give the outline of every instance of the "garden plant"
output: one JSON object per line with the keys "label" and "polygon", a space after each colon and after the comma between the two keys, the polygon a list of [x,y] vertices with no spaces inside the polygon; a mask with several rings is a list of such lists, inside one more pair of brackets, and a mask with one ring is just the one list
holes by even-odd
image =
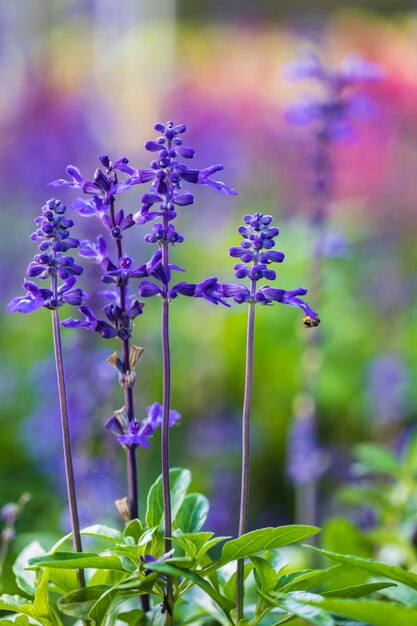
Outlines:
{"label": "garden plant", "polygon": [[[365,539],[374,544],[388,536],[411,558],[396,565],[384,563],[383,553],[355,553],[318,547],[321,528],[313,525],[287,525],[249,530],[251,433],[256,427],[256,415],[251,415],[252,396],[258,392],[254,383],[256,325],[262,324],[265,315],[279,315],[278,303],[300,309],[299,326],[313,346],[318,345],[319,315],[304,299],[306,287],[284,288],[285,270],[277,281],[276,265],[284,262],[284,253],[275,249],[279,230],[271,216],[258,204],[237,228],[240,243],[230,234],[229,256],[234,260],[234,278],[222,283],[215,275],[190,283],[173,277],[186,270],[175,263],[176,246],[186,242],[176,228],[177,211],[189,211],[186,218],[193,221],[191,185],[211,187],[223,205],[238,201],[237,192],[215,176],[224,166],[190,167],[196,151],[183,143],[185,124],[156,123],[157,138],[147,141],[144,148],[154,156],[149,166],[137,169],[123,156],[113,161],[103,154],[92,177],[86,179],[75,165],[67,166],[68,178],[52,181],[53,188],[69,187],[77,193],[70,212],[57,197],[45,201],[31,237],[38,250],[26,270],[25,294],[11,300],[8,311],[28,314],[47,308],[51,317],[71,531],[52,546],[33,541],[19,555],[13,567],[19,593],[0,596],[1,624],[57,626],[78,622],[91,625],[168,626],[270,626],[287,623],[326,626],[407,626],[417,621],[417,574],[411,567],[414,563],[415,437],[400,461],[383,448],[363,447],[358,451],[361,463],[373,472],[388,474],[395,486],[355,485],[345,491],[345,497],[358,503],[363,497],[378,507],[380,527]],[[170,428],[187,428],[171,399],[171,380],[175,375],[175,360],[171,359],[170,341],[177,328],[170,324],[171,307],[182,307],[182,298],[204,298],[208,306],[247,307],[246,341],[241,337],[243,399],[242,403],[240,507],[229,536],[218,536],[204,527],[210,507],[206,496],[193,490],[190,470],[170,465]],[[121,402],[102,422],[126,458],[126,495],[115,502],[121,521],[116,528],[104,524],[98,511],[95,525],[80,526],[71,444],[71,415],[67,407],[71,389],[67,384],[61,333],[96,332],[109,347],[108,362],[117,374]],[[305,104],[293,114],[299,121],[319,121],[315,161],[316,241],[312,282],[319,288],[322,266],[321,232],[325,227],[330,175],[329,144],[340,133],[349,131],[349,116],[358,101],[340,95],[358,81],[376,78],[375,67],[354,59],[330,76],[315,58],[307,65],[298,67],[299,74],[327,81],[335,91],[332,102]],[[143,411],[138,411],[141,394],[141,368],[146,367],[146,338],[141,333],[141,317],[147,315],[147,302],[152,297],[161,301],[162,395]],[[140,470],[156,429],[161,429],[161,471],[146,495],[146,509],[139,510]],[[1,538],[0,573],[19,515],[24,515],[28,495],[2,509],[4,524]],[[298,568],[285,547],[315,537],[315,545],[300,548],[309,566]],[[103,273],[93,292],[83,284],[84,264],[96,262]],[[155,248],[149,258],[134,259],[125,252],[142,238]],[[80,240],[73,235],[81,218],[92,218],[94,237]],[[117,205],[122,194],[138,195],[140,210],[130,214]],[[340,547],[351,530],[341,522]],[[69,252],[77,250],[82,260],[76,260]],[[98,313],[99,300],[106,303]],[[392,529],[398,519],[400,529]]]}

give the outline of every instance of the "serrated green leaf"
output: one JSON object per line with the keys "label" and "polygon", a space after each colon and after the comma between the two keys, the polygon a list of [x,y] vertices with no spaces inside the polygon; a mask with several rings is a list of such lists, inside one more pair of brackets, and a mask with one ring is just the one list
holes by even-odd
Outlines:
{"label": "serrated green leaf", "polygon": [[84,588],[75,590],[65,595],[58,600],[58,608],[65,614],[80,619],[87,619],[89,612],[97,601],[110,587],[106,585],[95,585]]}
{"label": "serrated green leaf", "polygon": [[417,622],[417,607],[407,607],[391,603],[374,600],[363,600],[359,601],[340,599],[330,599],[326,598],[319,601],[313,601],[314,606],[319,607],[327,611],[349,618],[360,620],[371,626],[410,626]]}
{"label": "serrated green leaf", "polygon": [[392,587],[396,587],[396,583],[388,583],[380,582],[382,583],[375,582],[377,583],[370,583],[358,585],[351,586],[339,589],[329,591],[320,593],[325,597],[346,598],[346,599],[351,598],[352,599],[356,598],[360,598],[385,589]]}
{"label": "serrated green leaf", "polygon": [[181,529],[185,533],[191,533],[199,531],[205,522],[207,518],[209,510],[209,503],[207,498],[201,494],[197,493],[192,493],[185,497],[177,513],[175,523],[177,528]]}
{"label": "serrated green leaf", "polygon": [[305,546],[310,549],[331,559],[369,572],[375,575],[382,576],[391,580],[400,582],[414,589],[417,589],[417,574],[405,570],[396,566],[390,565],[369,559],[341,554],[335,553],[310,546]]}
{"label": "serrated green leaf", "polygon": [[[185,497],[186,492],[191,481],[191,475],[190,470],[178,468],[171,468],[170,473],[171,505],[172,509],[172,521],[174,522],[177,513]],[[163,495],[162,476],[160,476],[151,487],[148,494],[146,518],[146,523],[149,528],[157,526],[161,528],[164,516]]]}
{"label": "serrated green leaf", "polygon": [[61,552],[61,553],[30,559],[30,568],[43,567],[65,569],[82,569],[86,568],[115,570],[122,571],[126,571],[123,566],[119,558],[115,556],[103,556],[92,553],[78,553],[68,552],[70,553]]}
{"label": "serrated green leaf", "polygon": [[274,528],[265,528],[249,532],[236,539],[226,542],[223,547],[220,561],[222,565],[235,560],[255,555],[266,550],[278,548],[293,543],[311,536],[319,532],[319,528],[312,526],[291,525]]}
{"label": "serrated green leaf", "polygon": [[196,572],[186,568],[173,565],[169,562],[154,562],[147,565],[150,569],[171,577],[183,577],[189,579],[202,589],[227,613],[233,608],[235,607],[235,603],[222,595],[206,580]]}

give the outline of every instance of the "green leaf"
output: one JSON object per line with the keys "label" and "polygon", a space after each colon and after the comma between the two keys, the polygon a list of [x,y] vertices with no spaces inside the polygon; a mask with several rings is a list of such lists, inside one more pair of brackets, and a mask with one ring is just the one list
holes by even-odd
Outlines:
{"label": "green leaf", "polygon": [[123,536],[127,538],[132,538],[135,544],[137,544],[143,534],[144,530],[143,525],[139,519],[135,519],[128,522],[123,532]]}
{"label": "green leaf", "polygon": [[375,472],[397,477],[402,475],[403,472],[400,463],[393,453],[387,447],[372,443],[363,443],[355,446],[354,451],[355,456],[358,460],[360,465],[368,472]]}
{"label": "green leaf", "polygon": [[147,565],[148,568],[171,577],[183,577],[192,581],[204,591],[226,612],[228,612],[235,607],[235,603],[222,595],[206,580],[201,576],[192,570],[174,565],[172,565],[168,562],[154,562]]}
{"label": "green leaf", "polygon": [[312,604],[325,610],[346,617],[360,620],[371,626],[410,626],[417,623],[417,608],[413,607],[406,607],[392,603],[378,601],[376,600],[363,600],[359,601],[339,599],[326,599],[315,601]]}
{"label": "green leaf", "polygon": [[145,625],[146,621],[146,617],[145,612],[139,609],[135,609],[128,612],[123,613],[119,613],[117,617],[118,621],[121,621],[128,624],[130,626],[140,626]]}
{"label": "green leaf", "polygon": [[16,624],[18,626],[29,626],[30,622],[27,616],[25,615],[17,615],[14,620],[10,619],[1,619],[0,622],[0,626],[8,626],[12,623]]}
{"label": "green leaf", "polygon": [[281,601],[277,601],[277,605],[286,610],[290,613],[299,617],[317,626],[335,626],[335,622],[333,619],[321,605],[314,604],[307,604],[306,600],[316,600],[321,597],[313,594],[302,592],[294,592],[285,597]]}
{"label": "green leaf", "polygon": [[396,587],[395,583],[377,582],[375,583],[369,583],[360,585],[356,585],[334,590],[328,591],[321,594],[326,597],[346,598],[360,598],[390,587]]}
{"label": "green leaf", "polygon": [[335,553],[310,546],[305,546],[316,552],[336,561],[350,565],[357,568],[365,570],[375,575],[382,576],[389,579],[403,583],[414,589],[417,589],[417,574],[408,571],[398,567],[369,559],[341,554]]}
{"label": "green leaf", "polygon": [[255,567],[256,573],[255,579],[257,584],[258,588],[262,589],[263,592],[267,594],[274,590],[277,585],[278,577],[274,569],[270,563],[265,559],[261,557],[256,556],[252,556],[251,560]]}
{"label": "green leaf", "polygon": [[43,556],[47,553],[42,547],[38,541],[33,541],[23,549],[18,556],[13,566],[13,571],[16,578],[16,583],[20,589],[31,596],[35,595],[35,586],[36,572],[32,571],[27,571],[30,559],[36,557]]}
{"label": "green leaf", "polygon": [[68,552],[70,553],[61,552],[61,553],[32,558],[29,562],[32,569],[38,567],[43,567],[65,569],[82,569],[86,568],[103,569],[126,571],[122,565],[119,558],[115,556],[103,556],[92,553],[78,553]]}
{"label": "green leaf", "polygon": [[172,539],[173,542],[183,549],[186,554],[194,558],[195,558],[200,549],[212,538],[214,533],[210,532],[179,532],[177,531]]}
{"label": "green leaf", "polygon": [[329,568],[325,570],[301,570],[284,575],[279,577],[278,582],[278,588],[280,592],[297,591],[308,591],[334,580],[338,576],[346,572],[346,568],[341,565]]}
{"label": "green leaf", "polygon": [[58,608],[65,614],[80,619],[87,619],[89,612],[97,601],[110,587],[106,585],[97,585],[75,590],[58,599]]}
{"label": "green leaf", "polygon": [[128,598],[149,593],[158,577],[159,576],[153,574],[147,576],[141,581],[134,577],[132,577],[107,590],[95,603],[90,610],[88,615],[89,619],[94,620],[97,626],[102,624],[110,610],[113,610]]}
{"label": "green leaf", "polygon": [[[178,468],[171,468],[170,473],[171,505],[172,509],[172,521],[174,521],[177,513],[184,499],[186,492],[191,481],[191,475],[190,470]],[[156,526],[159,527],[162,525],[164,514],[162,477],[161,475],[151,487],[148,496],[147,502],[146,523],[149,528]]]}
{"label": "green leaf", "polygon": [[220,561],[222,565],[241,558],[252,556],[264,551],[281,547],[311,536],[319,532],[319,528],[312,526],[307,526],[294,525],[275,528],[266,528],[257,530],[247,533],[236,539],[226,542],[223,547]]}
{"label": "green leaf", "polygon": [[16,594],[12,595],[8,594],[2,594],[0,597],[0,610],[8,610],[15,611],[19,608],[25,606],[30,607],[32,605],[28,604],[29,600],[28,598],[20,596]]}
{"label": "green leaf", "polygon": [[92,536],[108,540],[115,542],[123,542],[123,534],[119,530],[109,527],[105,525],[96,524],[85,528],[80,531],[82,535]]}
{"label": "green leaf", "polygon": [[191,533],[199,531],[205,522],[209,511],[209,503],[207,498],[201,494],[197,493],[193,493],[186,496],[180,507],[176,516],[176,524],[177,528],[181,529],[184,533],[189,532]]}
{"label": "green leaf", "polygon": [[[237,572],[235,571],[230,577],[226,583],[223,587],[223,592],[226,597],[234,603],[236,596],[236,582]],[[248,576],[254,568],[254,563],[246,563],[244,569],[244,580],[246,580]]]}
{"label": "green leaf", "polygon": [[46,569],[37,571],[35,582],[36,590],[32,607],[32,614],[34,618],[46,626],[55,625],[57,622],[54,615],[49,606],[48,588],[49,578],[49,571]]}

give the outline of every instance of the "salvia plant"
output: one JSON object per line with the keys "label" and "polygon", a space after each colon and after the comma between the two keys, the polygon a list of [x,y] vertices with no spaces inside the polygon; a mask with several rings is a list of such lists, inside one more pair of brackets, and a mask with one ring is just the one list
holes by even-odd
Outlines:
{"label": "salvia plant", "polygon": [[[75,215],[97,218],[98,230],[95,240],[79,240],[70,235],[73,224],[64,205],[57,199],[47,200],[31,237],[39,248],[27,271],[26,294],[11,300],[9,311],[29,314],[43,307],[51,312],[69,506],[72,530],[47,551],[35,540],[18,557],[13,567],[19,595],[2,594],[0,604],[6,622],[59,626],[71,620],[93,625],[124,624],[135,626],[181,625],[268,626],[289,622],[333,626],[337,624],[404,625],[417,619],[417,574],[400,567],[337,551],[313,549],[334,563],[329,567],[302,569],[286,562],[285,546],[313,536],[320,530],[316,526],[298,525],[262,528],[248,532],[251,409],[253,384],[256,312],[278,303],[301,309],[304,327],[318,327],[319,315],[304,301],[305,288],[286,289],[276,285],[275,265],[284,261],[284,254],[274,248],[279,232],[271,216],[258,211],[245,215],[238,231],[242,241],[229,249],[237,281],[223,282],[214,275],[195,283],[173,280],[174,273],[185,271],[171,259],[174,245],[185,241],[174,225],[177,211],[195,202],[188,185],[205,185],[224,195],[236,195],[233,189],[212,177],[224,168],[219,164],[198,170],[187,165],[195,150],[182,144],[186,126],[172,122],[154,125],[159,137],[144,144],[155,157],[147,169],[135,169],[124,156],[112,162],[107,154],[99,157],[100,167],[86,180],[73,164],[66,168],[70,178],[53,181],[54,187],[70,187],[80,194],[71,205]],[[239,513],[230,536],[217,536],[203,529],[210,505],[204,495],[190,491],[191,475],[187,469],[171,467],[169,433],[181,417],[171,406],[170,306],[181,306],[181,297],[205,299],[209,304],[230,306],[245,305],[248,312],[242,417],[242,463]],[[72,461],[70,428],[60,327],[87,330],[118,346],[107,359],[116,370],[124,402],[109,415],[104,425],[125,452],[127,467],[127,496],[115,502],[125,524],[113,529],[98,520],[95,525],[80,529]],[[138,362],[146,357],[134,338],[140,330],[140,317],[146,313],[145,301],[155,296],[161,300],[162,397],[138,413]],[[161,428],[161,473],[147,493],[145,510],[138,511],[138,471],[157,428]],[[96,262],[103,272],[92,302],[102,297],[106,303],[101,313],[86,304],[89,295],[76,283],[84,268],[67,252],[78,248],[81,258]],[[153,222],[144,240],[156,247],[149,259],[135,260],[126,254],[125,237],[135,237],[139,228]],[[26,495],[16,504],[3,507],[2,551],[12,542],[15,522],[26,500]],[[135,192],[138,185],[150,185],[140,196],[140,209],[135,215],[115,206],[120,194]],[[61,321],[60,308],[67,304],[78,311]],[[81,539],[90,546],[84,552]],[[66,546],[72,539],[73,551]]]}

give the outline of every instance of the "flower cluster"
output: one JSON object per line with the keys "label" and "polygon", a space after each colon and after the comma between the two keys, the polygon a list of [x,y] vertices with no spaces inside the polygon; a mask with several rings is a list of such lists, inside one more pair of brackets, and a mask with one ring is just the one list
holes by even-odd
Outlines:
{"label": "flower cluster", "polygon": [[384,74],[382,68],[378,65],[354,55],[347,57],[335,71],[327,69],[316,55],[312,54],[303,60],[293,62],[287,66],[286,77],[294,81],[309,79],[319,81],[323,87],[325,92],[323,97],[308,97],[286,109],[286,119],[290,122],[298,125],[302,125],[312,122],[321,122],[320,132],[324,138],[336,140],[343,139],[350,137],[353,131],[352,120],[367,117],[374,112],[374,102],[366,95],[348,91],[349,88],[380,81]]}
{"label": "flower cluster", "polygon": [[[67,173],[73,180],[57,179],[49,184],[53,186],[66,186],[92,196],[89,200],[78,198],[71,207],[84,216],[95,216],[103,220],[113,196],[126,192],[133,186],[142,182],[136,175],[136,170],[129,165],[127,157],[121,157],[112,163],[108,155],[100,155],[99,160],[104,170],[97,168],[94,173],[93,180],[85,180],[77,167],[70,165],[65,169]],[[120,231],[133,225],[130,215],[125,218],[124,213],[120,212],[116,222]],[[119,181],[118,172],[128,175],[124,180]]]}
{"label": "flower cluster", "polygon": [[[124,406],[119,411],[115,411],[112,417],[105,423],[105,427],[116,435],[119,443],[125,446],[141,446],[147,448],[151,447],[147,439],[152,438],[155,430],[162,426],[162,405],[156,402],[147,407],[147,417],[141,422],[138,420],[129,420]],[[172,427],[180,420],[181,416],[177,411],[171,410],[169,414],[169,426]]]}
{"label": "flower cluster", "polygon": [[[209,185],[222,194],[236,195],[236,191],[220,181],[210,178],[215,173],[224,169],[222,165],[215,165],[201,170],[188,168],[185,164],[180,162],[180,158],[189,159],[194,158],[195,152],[193,148],[183,146],[181,135],[187,130],[183,124],[176,125],[170,120],[164,125],[159,123],[153,128],[162,134],[155,140],[146,142],[145,147],[149,152],[158,152],[158,158],[151,162],[150,169],[138,171],[136,178],[143,182],[152,181],[152,191],[141,196],[142,208],[132,217],[137,223],[144,224],[153,219],[162,218],[162,222],[153,223],[152,232],[145,235],[145,242],[158,243],[160,247],[183,242],[184,238],[175,228],[171,222],[175,219],[177,207],[194,204],[194,196],[189,192],[182,189],[183,183]],[[203,297],[216,304],[220,302],[227,305],[221,292],[222,287],[215,278],[210,278],[198,285],[189,283],[179,283],[170,288],[171,270],[186,271],[179,267],[162,261],[162,253],[159,249],[146,265],[147,276],[157,280],[159,285],[149,280],[142,281],[139,286],[140,297],[151,297],[157,295],[172,299],[180,294],[190,296]]]}
{"label": "flower cluster", "polygon": [[[249,277],[251,281],[257,281],[263,278],[269,280],[275,280],[276,276],[276,272],[267,267],[273,262],[282,262],[286,256],[281,252],[270,250],[275,246],[275,242],[274,238],[279,235],[279,228],[269,226],[272,221],[272,216],[257,212],[253,215],[245,215],[244,218],[245,225],[238,227],[238,233],[244,237],[239,247],[233,247],[229,249],[230,257],[239,258],[243,261],[235,265],[235,277],[240,279],[245,277]],[[251,267],[248,263],[252,263]]]}
{"label": "flower cluster", "polygon": [[275,238],[279,233],[279,229],[271,226],[272,216],[257,212],[252,215],[244,215],[244,224],[238,228],[238,233],[244,237],[239,246],[229,248],[229,255],[234,258],[240,258],[241,262],[234,266],[236,278],[250,278],[250,287],[240,284],[220,283],[216,277],[210,277],[197,284],[193,283],[182,282],[172,286],[167,293],[168,297],[172,299],[180,295],[203,298],[216,305],[221,304],[229,307],[228,299],[232,299],[235,303],[240,304],[250,301],[265,305],[269,305],[275,302],[298,307],[305,312],[304,325],[310,327],[317,326],[320,322],[319,317],[300,296],[306,295],[307,290],[303,288],[287,290],[264,286],[257,288],[258,281],[264,279],[272,281],[276,279],[276,272],[268,267],[273,263],[281,263],[286,256],[280,251],[271,250],[275,245]]}
{"label": "flower cluster", "polygon": [[[186,206],[194,203],[194,196],[190,192],[181,190],[183,182],[195,184],[209,185],[221,193],[235,195],[236,191],[220,181],[213,180],[210,176],[224,169],[222,165],[215,165],[201,170],[188,168],[185,164],[180,162],[178,158],[192,159],[196,153],[193,148],[183,146],[183,140],[178,136],[186,132],[186,127],[182,124],[176,125],[170,120],[164,125],[160,123],[155,124],[154,129],[162,134],[157,139],[146,142],[145,149],[151,152],[158,152],[158,157],[151,162],[150,169],[137,171],[136,179],[140,182],[152,182],[151,192],[143,195],[141,199],[142,206],[139,212],[134,215],[134,219],[137,223],[142,224],[159,217],[163,217],[170,223],[176,216],[176,207],[181,206]],[[146,236],[145,240],[154,243],[158,241],[165,240],[171,243],[179,243],[183,241],[183,236],[176,232],[172,225],[159,224],[154,225],[151,233]]]}
{"label": "flower cluster", "polygon": [[[73,257],[65,254],[69,249],[79,247],[80,243],[76,238],[70,236],[70,229],[73,225],[73,221],[65,217],[66,208],[59,200],[51,199],[42,208],[42,214],[34,220],[38,228],[31,236],[31,240],[38,242],[38,252],[28,267],[26,273],[29,278],[45,279],[51,278],[51,288],[41,288],[35,283],[29,280],[24,281],[24,287],[27,292],[25,296],[14,298],[7,307],[10,312],[30,313],[42,307],[50,309],[55,309],[66,303],[75,306],[80,306],[84,299],[88,297],[81,289],[75,288],[76,276],[82,274],[83,268],[75,262]],[[57,285],[59,279],[64,281],[61,285]]]}
{"label": "flower cluster", "polygon": [[257,288],[258,281],[264,279],[272,281],[276,279],[276,271],[269,269],[269,264],[283,262],[285,256],[282,252],[271,250],[275,245],[275,239],[279,233],[279,229],[271,226],[272,216],[257,212],[252,215],[244,215],[244,225],[239,226],[238,233],[243,236],[240,246],[229,248],[229,255],[233,258],[240,258],[242,262],[235,265],[235,277],[240,278],[247,277],[251,280],[249,288],[244,285],[223,285],[223,292],[226,297],[231,297],[239,304],[251,300],[264,305],[269,305],[275,302],[298,307],[305,313],[304,324],[308,326],[317,326],[320,321],[317,314],[299,296],[307,294],[307,289],[299,288],[292,290],[285,290],[271,287],[267,285]]}

